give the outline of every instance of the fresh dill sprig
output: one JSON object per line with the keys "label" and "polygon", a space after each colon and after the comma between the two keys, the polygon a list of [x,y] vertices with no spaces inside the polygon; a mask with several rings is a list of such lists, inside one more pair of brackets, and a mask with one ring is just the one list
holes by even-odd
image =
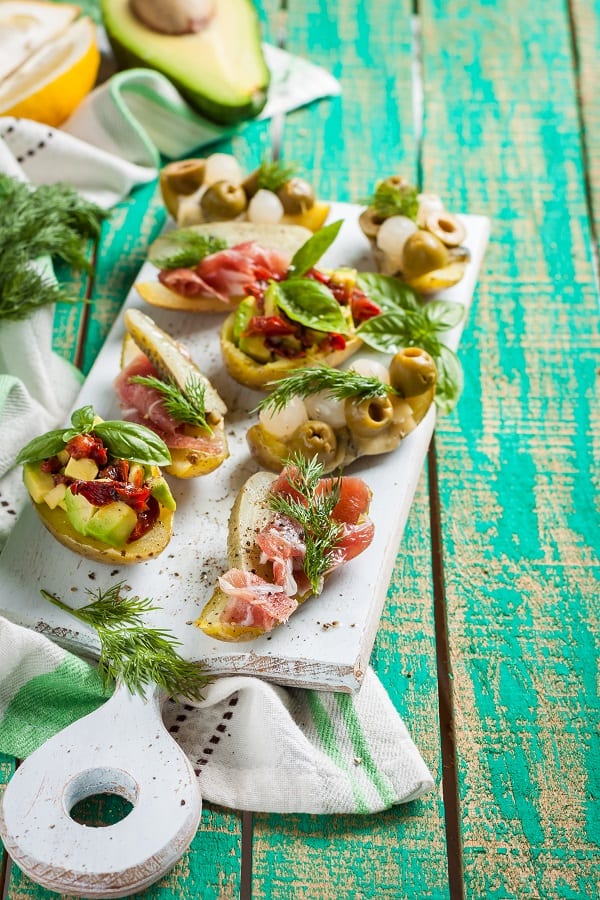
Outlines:
{"label": "fresh dill sprig", "polygon": [[277,494],[269,495],[269,505],[272,510],[286,516],[295,521],[303,528],[306,551],[304,562],[304,571],[310,583],[314,594],[318,594],[322,591],[323,576],[336,563],[336,544],[343,527],[341,523],[332,519],[332,513],[340,498],[341,483],[339,478],[331,479],[328,489],[317,492],[317,487],[323,474],[323,467],[318,461],[316,456],[308,460],[298,454],[294,454],[287,463],[289,484],[300,496]]}
{"label": "fresh dill sprig", "polygon": [[253,412],[262,410],[281,411],[286,407],[292,397],[297,396],[303,399],[314,394],[323,393],[336,400],[354,398],[358,401],[380,398],[395,392],[392,386],[384,383],[374,376],[365,376],[350,370],[341,371],[324,365],[298,370],[269,384],[273,389],[257,406]]}
{"label": "fresh dill sprig", "polygon": [[206,257],[224,249],[228,246],[226,240],[210,235],[199,234],[191,229],[175,230],[160,240],[159,246],[172,246],[172,252],[161,255],[150,255],[150,260],[158,269],[169,269],[195,267]]}
{"label": "fresh dill sprig", "polygon": [[143,615],[159,608],[151,599],[122,595],[124,583],[120,582],[105,591],[87,589],[87,593],[96,599],[79,609],[73,609],[55,596],[44,590],[40,592],[49,601],[96,631],[100,642],[98,669],[105,690],[114,681],[121,681],[131,692],[146,696],[147,687],[153,682],[172,695],[199,700],[205,687],[211,680],[200,665],[182,658],[175,649],[180,643],[168,630],[149,627],[143,623]]}
{"label": "fresh dill sprig", "polygon": [[166,382],[154,376],[132,376],[128,381],[149,387],[159,392],[163,397],[166,410],[173,419],[181,423],[205,429],[212,434],[212,430],[206,418],[205,399],[206,387],[199,378],[190,377],[183,390],[172,380]]}
{"label": "fresh dill sprig", "polygon": [[84,199],[72,188],[64,184],[45,185],[33,190],[26,184],[6,175],[0,175],[0,206],[2,210],[2,228],[0,232],[0,320],[16,320],[25,319],[40,307],[57,302],[77,302],[78,298],[58,286],[35,262],[45,257],[58,258],[74,269],[92,272],[92,265],[87,257],[88,241],[99,237],[102,220],[108,215],[103,209]]}
{"label": "fresh dill sprig", "polygon": [[288,181],[297,174],[298,169],[298,165],[295,163],[284,164],[281,160],[270,160],[264,159],[259,167],[257,179],[258,187],[264,189],[276,192]]}
{"label": "fresh dill sprig", "polygon": [[416,221],[418,209],[418,189],[408,184],[393,184],[388,181],[381,181],[376,187],[374,194],[369,201],[369,205],[374,211],[377,216],[383,219],[396,215],[402,215]]}

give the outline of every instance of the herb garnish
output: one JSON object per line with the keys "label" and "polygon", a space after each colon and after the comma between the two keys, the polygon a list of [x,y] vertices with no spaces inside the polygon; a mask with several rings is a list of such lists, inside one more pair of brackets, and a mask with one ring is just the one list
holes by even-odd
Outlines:
{"label": "herb garnish", "polygon": [[168,630],[149,627],[143,621],[144,614],[159,609],[151,599],[121,595],[124,583],[120,582],[106,591],[86,589],[87,594],[97,599],[79,609],[73,609],[48,591],[40,590],[43,597],[80,621],[94,628],[100,641],[98,669],[105,690],[112,680],[119,680],[133,693],[138,693],[145,697],[148,684],[155,683],[172,695],[198,700],[203,698],[202,691],[211,680],[200,665],[182,658],[175,649],[180,643]]}
{"label": "herb garnish", "polygon": [[382,313],[361,323],[356,330],[357,335],[370,347],[383,353],[394,353],[407,346],[420,347],[430,354],[436,366],[437,376],[435,403],[441,413],[449,413],[458,402],[463,386],[462,366],[456,354],[443,343],[442,335],[461,321],[466,310],[461,303],[441,300],[422,302],[414,291],[396,278],[372,273],[359,273],[356,284],[383,309]]}
{"label": "herb garnish", "polygon": [[205,429],[212,434],[212,430],[209,425],[206,418],[205,402],[206,386],[199,378],[191,376],[183,389],[173,380],[164,381],[154,376],[132,376],[128,381],[144,385],[160,393],[164,399],[164,406],[171,417],[177,422]]}
{"label": "herb garnish", "polygon": [[298,165],[295,163],[284,164],[281,160],[270,160],[264,159],[258,169],[257,180],[258,187],[262,189],[266,189],[276,193],[284,184],[297,174],[298,169]]}
{"label": "herb garnish", "polygon": [[112,456],[143,464],[162,466],[171,464],[171,455],[165,443],[154,431],[141,425],[124,421],[98,421],[92,406],[86,406],[72,412],[71,420],[72,428],[53,430],[35,438],[22,448],[16,459],[17,464],[42,460],[55,455],[65,448],[68,441],[80,434],[94,434],[101,439]]}
{"label": "herb garnish", "polygon": [[317,487],[323,474],[324,468],[316,456],[309,461],[299,454],[295,454],[286,462],[288,479],[291,487],[301,496],[297,497],[281,494],[273,494],[269,496],[269,505],[272,510],[293,519],[303,528],[306,551],[304,562],[304,571],[315,595],[321,592],[325,573],[331,569],[336,561],[336,545],[343,528],[343,524],[332,519],[332,513],[340,498],[341,483],[339,478],[330,479],[328,488],[317,493]]}
{"label": "herb garnish", "polygon": [[408,184],[394,184],[389,181],[382,181],[377,184],[375,191],[368,204],[378,218],[384,219],[396,215],[402,215],[416,221],[418,209],[418,189]]}
{"label": "herb garnish", "polygon": [[0,320],[19,320],[27,318],[38,308],[61,301],[73,303],[79,299],[55,283],[50,269],[39,262],[45,257],[57,257],[74,269],[92,272],[92,265],[86,257],[87,239],[97,239],[100,233],[101,223],[108,213],[95,204],[84,199],[72,188],[64,184],[44,185],[34,189],[10,176],[0,174],[0,206],[2,210],[2,228],[0,232]]}
{"label": "herb garnish", "polygon": [[270,410],[275,412],[283,410],[294,395],[303,398],[322,392],[336,401],[354,397],[357,401],[386,397],[389,393],[396,393],[391,385],[384,383],[375,376],[365,376],[351,370],[339,370],[323,365],[298,370],[280,379],[269,383],[268,387],[273,389],[257,406],[253,411]]}
{"label": "herb garnish", "polygon": [[212,235],[199,234],[191,228],[174,230],[158,240],[156,246],[160,248],[172,248],[171,252],[163,252],[163,255],[150,253],[149,259],[157,268],[162,269],[186,268],[196,266],[206,257],[224,249],[228,246],[227,241]]}
{"label": "herb garnish", "polygon": [[292,259],[287,277],[289,279],[297,279],[306,274],[319,260],[335,240],[343,224],[343,220],[338,220],[320,229],[313,235],[297,250]]}

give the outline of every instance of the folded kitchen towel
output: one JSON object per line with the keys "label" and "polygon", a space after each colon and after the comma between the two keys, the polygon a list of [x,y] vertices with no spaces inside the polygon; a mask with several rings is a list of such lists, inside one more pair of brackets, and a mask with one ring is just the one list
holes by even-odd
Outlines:
{"label": "folded kitchen towel", "polygon": [[[196,772],[203,799],[229,808],[268,812],[349,813],[372,813],[415,799],[434,786],[432,777],[376,674],[369,668],[359,693],[352,695],[280,687],[246,676],[220,677],[205,689],[205,699],[199,703],[168,701],[162,710],[166,728],[188,756]],[[63,727],[98,707],[105,699],[96,670],[39,634],[0,618],[0,751],[23,758]]]}

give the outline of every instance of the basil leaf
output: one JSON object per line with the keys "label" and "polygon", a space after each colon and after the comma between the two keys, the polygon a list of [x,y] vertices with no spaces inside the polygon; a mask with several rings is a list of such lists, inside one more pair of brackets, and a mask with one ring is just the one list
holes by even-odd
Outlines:
{"label": "basil leaf", "polygon": [[95,416],[94,408],[89,404],[88,406],[82,407],[73,412],[71,418],[71,423],[76,434],[88,432],[91,430]]}
{"label": "basil leaf", "polygon": [[423,346],[428,336],[427,329],[423,329],[423,317],[405,312],[399,312],[387,312],[369,319],[360,324],[357,330],[357,335],[372,348],[385,353],[395,352],[405,346]]}
{"label": "basil leaf", "polygon": [[464,317],[465,311],[464,306],[460,303],[448,301],[438,300],[428,302],[424,308],[424,314],[428,321],[434,326],[436,331],[451,329],[460,323]]}
{"label": "basil leaf", "polygon": [[399,308],[409,310],[417,310],[422,308],[422,304],[414,290],[397,278],[376,273],[357,273],[357,285],[367,296],[381,307],[384,312],[395,311]]}
{"label": "basil leaf", "polygon": [[288,280],[302,277],[317,263],[334,241],[344,221],[340,220],[320,229],[300,247],[291,260]]}
{"label": "basil leaf", "polygon": [[455,353],[445,345],[441,345],[439,354],[435,358],[438,378],[436,386],[435,399],[436,406],[441,414],[448,414],[457,404],[464,386],[464,375],[461,362]]}
{"label": "basil leaf", "polygon": [[42,460],[53,456],[63,450],[68,439],[66,429],[54,430],[33,439],[21,449],[16,458],[16,463],[33,462]]}
{"label": "basil leaf", "polygon": [[171,455],[164,441],[147,427],[133,423],[122,421],[104,421],[94,426],[94,433],[103,440],[111,455],[134,462],[152,464],[159,466],[171,464]]}
{"label": "basil leaf", "polygon": [[319,332],[336,332],[344,334],[349,334],[349,324],[343,313],[339,304],[329,289],[319,282],[308,279],[298,279],[282,281],[277,286],[277,290],[274,294],[277,306],[292,320]]}

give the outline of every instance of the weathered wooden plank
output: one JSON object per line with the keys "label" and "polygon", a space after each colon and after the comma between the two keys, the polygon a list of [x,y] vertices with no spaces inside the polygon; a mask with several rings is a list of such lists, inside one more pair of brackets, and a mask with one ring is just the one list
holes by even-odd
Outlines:
{"label": "weathered wooden plank", "polygon": [[493,236],[478,299],[462,342],[467,388],[456,412],[437,426],[452,659],[453,663],[467,895],[496,897],[581,897],[597,895],[598,786],[597,697],[594,682],[598,634],[597,496],[591,475],[598,456],[596,389],[598,317],[568,16],[562,2],[486,4],[424,2],[422,6],[425,85],[424,180],[448,199],[448,206],[491,214]]}
{"label": "weathered wooden plank", "polygon": [[[343,95],[287,116],[283,138],[283,158],[297,160],[322,197],[359,202],[370,193],[377,178],[400,171],[414,179],[417,167],[413,130],[411,84],[411,3],[382,3],[360,6],[348,2],[326,3],[290,3],[287,48],[327,67],[342,81]],[[419,801],[370,818],[254,815],[253,897],[280,898],[299,896],[315,899],[384,896],[403,898],[448,896],[442,796],[434,792]],[[394,574],[371,661],[440,784],[440,759],[427,491],[424,477],[417,491]]]}

